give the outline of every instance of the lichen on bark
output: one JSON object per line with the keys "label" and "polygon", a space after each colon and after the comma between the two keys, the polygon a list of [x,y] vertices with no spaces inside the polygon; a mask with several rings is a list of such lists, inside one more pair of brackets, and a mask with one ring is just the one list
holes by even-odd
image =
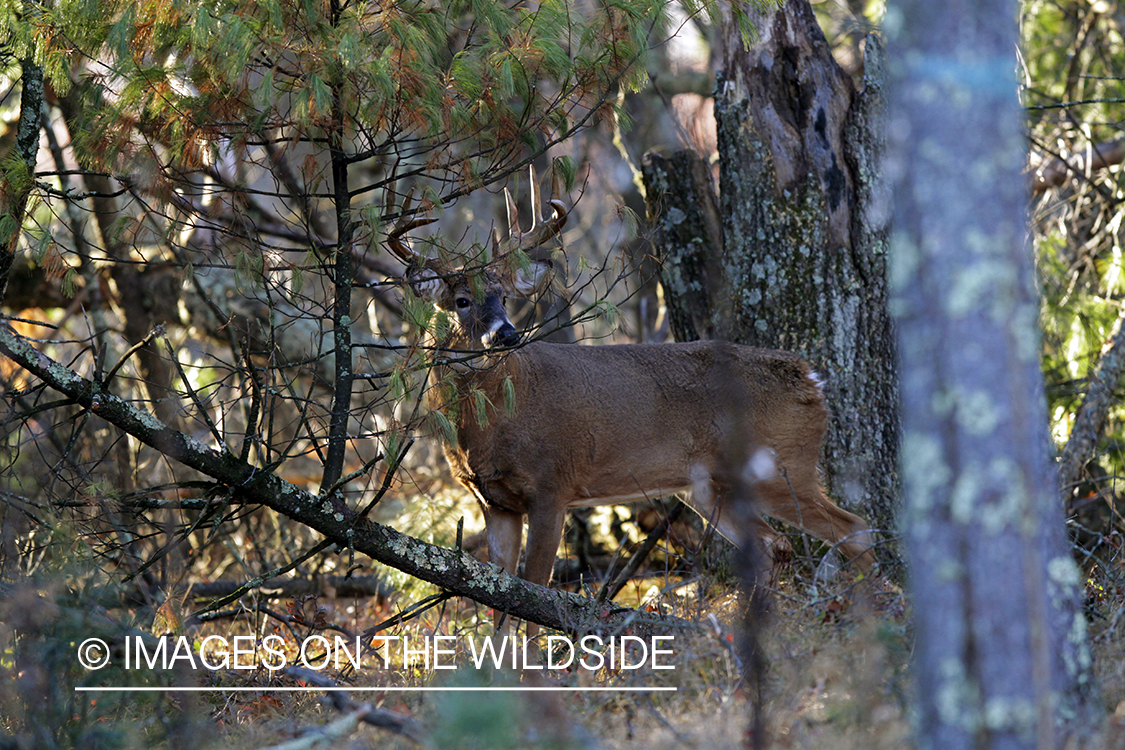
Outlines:
{"label": "lichen on bark", "polygon": [[[716,101],[724,224],[723,276],[731,303],[731,338],[751,344],[796,351],[808,358],[827,380],[826,391],[832,414],[822,456],[829,492],[843,505],[857,509],[880,529],[893,529],[899,487],[897,466],[899,437],[894,337],[887,308],[886,254],[889,217],[888,192],[877,171],[884,144],[885,99],[883,94],[881,49],[874,38],[867,39],[868,74],[860,91],[837,65],[807,3],[790,3],[755,20],[761,36],[749,50],[733,37]],[[898,558],[892,548],[884,559]]]}

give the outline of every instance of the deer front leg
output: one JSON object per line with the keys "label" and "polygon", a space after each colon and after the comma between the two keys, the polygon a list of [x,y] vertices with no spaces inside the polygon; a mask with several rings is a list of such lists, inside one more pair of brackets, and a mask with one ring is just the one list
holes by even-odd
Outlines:
{"label": "deer front leg", "polygon": [[[545,586],[549,584],[561,539],[566,512],[566,507],[548,507],[531,510],[528,515],[528,528],[527,551],[523,577],[530,582]],[[535,637],[539,628],[538,624],[527,622],[527,635],[529,640]]]}
{"label": "deer front leg", "polygon": [[509,573],[515,575],[518,564],[522,538],[523,515],[495,507],[490,508],[486,507],[484,512],[490,562],[499,566]]}
{"label": "deer front leg", "polygon": [[[522,539],[523,523],[523,515],[496,507],[491,507],[481,503],[485,520],[490,562],[500,567],[508,573],[515,576],[519,559]],[[494,622],[498,627],[505,613],[495,609]]]}

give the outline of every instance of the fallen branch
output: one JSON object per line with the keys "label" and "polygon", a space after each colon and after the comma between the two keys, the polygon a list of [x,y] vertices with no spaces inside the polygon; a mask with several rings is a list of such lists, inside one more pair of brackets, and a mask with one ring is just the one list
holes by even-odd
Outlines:
{"label": "fallen branch", "polygon": [[[335,710],[346,713],[357,721],[384,729],[407,738],[419,744],[424,744],[428,738],[423,726],[410,717],[385,709],[375,708],[367,704],[360,704],[350,697],[346,691],[333,690],[326,693],[324,698]],[[286,668],[283,673],[309,685],[320,687],[339,687],[338,683],[323,673],[313,670],[297,667]]]}
{"label": "fallen branch", "polygon": [[222,445],[218,450],[164,424],[151,414],[106,391],[102,385],[81,376],[36,349],[6,324],[0,324],[0,352],[55,390],[167,457],[198,471],[233,490],[231,502],[261,504],[324,535],[328,539],[451,592],[469,598],[502,612],[558,630],[582,633],[615,633],[628,629],[641,635],[694,626],[686,621],[598,602],[572,593],[538,586],[513,576],[494,565],[481,563],[465,552],[434,546],[365,518],[347,505],[339,493],[328,496],[314,495],[295,486],[270,471],[246,462]]}
{"label": "fallen branch", "polygon": [[1092,173],[1121,163],[1125,158],[1125,139],[1118,140],[1089,145],[1086,149],[1065,159],[1056,157],[1044,162],[1036,168],[1032,176],[1032,192],[1037,195],[1051,188],[1060,186],[1068,179],[1074,175],[1087,177]]}
{"label": "fallen branch", "polygon": [[[277,597],[285,597],[333,594],[337,597],[352,597],[385,596],[392,592],[384,580],[376,576],[359,576],[350,578],[338,575],[311,578],[273,578],[261,582],[254,589],[268,596]],[[244,587],[246,582],[241,580],[221,580],[192,584],[189,595],[198,599],[208,599],[227,596]]]}

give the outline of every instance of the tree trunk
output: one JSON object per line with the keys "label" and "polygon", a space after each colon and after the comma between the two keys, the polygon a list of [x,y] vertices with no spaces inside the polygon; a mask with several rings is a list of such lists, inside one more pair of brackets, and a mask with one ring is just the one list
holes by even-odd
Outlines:
{"label": "tree trunk", "polygon": [[825,376],[832,415],[823,454],[828,490],[842,506],[855,508],[877,528],[892,529],[898,488],[897,465],[898,426],[894,342],[886,304],[885,255],[888,210],[875,175],[882,148],[885,104],[880,85],[882,57],[874,38],[867,41],[866,85],[860,93],[835,62],[806,0],[793,0],[780,9],[752,19],[761,35],[749,50],[732,24],[727,33],[728,55],[716,102],[720,154],[721,232],[711,228],[710,187],[686,154],[668,161],[650,155],[645,162],[650,196],[662,196],[656,242],[664,248],[662,279],[677,337],[690,333],[801,353]]}
{"label": "tree trunk", "polygon": [[723,227],[710,166],[692,151],[684,150],[667,159],[653,152],[645,153],[642,172],[649,204],[649,219],[653,224],[652,244],[660,263],[660,281],[665,291],[665,301],[671,330],[676,341],[728,338],[728,316],[723,313],[723,297],[719,294],[723,281],[722,261]]}
{"label": "tree trunk", "polygon": [[726,218],[725,266],[730,280],[734,337],[746,343],[798,351],[815,364],[827,378],[827,396],[833,412],[823,453],[829,491],[842,505],[858,508],[876,528],[892,529],[897,488],[898,418],[893,335],[886,307],[885,247],[888,216],[874,166],[882,156],[885,101],[881,88],[882,56],[874,37],[867,39],[865,88],[857,93],[851,79],[839,68],[806,0],[794,0],[755,20],[761,37],[747,50],[733,27],[728,29],[728,57],[716,104],[719,138],[723,214]]}
{"label": "tree trunk", "polygon": [[1015,77],[1016,4],[1003,0],[951,7],[922,0],[900,0],[886,11],[892,44],[892,145],[886,171],[894,178],[895,222],[890,271],[901,357],[903,433],[904,527],[915,610],[919,746],[923,748],[1056,748],[1067,731],[1093,727],[1092,679],[1083,618],[1078,607],[1081,578],[1069,554],[1050,447],[1036,324],[1038,309],[1027,229],[1026,142]]}
{"label": "tree trunk", "polygon": [[44,76],[42,67],[30,56],[21,61],[21,90],[20,111],[16,139],[16,158],[6,164],[0,174],[0,303],[4,300],[21,234],[21,230],[34,182],[33,177],[39,145],[40,121],[44,92]]}

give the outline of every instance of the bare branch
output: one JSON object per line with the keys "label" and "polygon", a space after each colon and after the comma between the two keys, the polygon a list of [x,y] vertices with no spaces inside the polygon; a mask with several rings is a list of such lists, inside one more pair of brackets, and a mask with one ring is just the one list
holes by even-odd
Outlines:
{"label": "bare branch", "polygon": [[1057,157],[1046,160],[1034,169],[1031,186],[1033,193],[1039,194],[1049,189],[1063,184],[1072,176],[1089,177],[1092,173],[1121,163],[1125,158],[1125,138],[1096,144],[1089,144],[1086,149],[1065,159]]}
{"label": "bare branch", "polygon": [[538,586],[508,574],[496,566],[482,563],[463,551],[437,547],[360,516],[338,497],[318,498],[270,472],[243,461],[228,451],[211,448],[157,420],[153,415],[106,391],[102,385],[82,377],[34,348],[8,326],[0,325],[0,352],[51,387],[163,455],[208,476],[234,490],[235,500],[264,505],[376,560],[421,579],[514,616],[556,629],[580,632],[615,632],[626,627],[640,633],[693,627],[685,621],[603,604],[571,593]]}
{"label": "bare branch", "polygon": [[1060,457],[1059,467],[1061,488],[1068,508],[1071,493],[1082,477],[1083,469],[1093,456],[1099,439],[1102,435],[1110,409],[1117,405],[1114,392],[1125,371],[1125,309],[1117,320],[1096,365],[1088,378],[1088,389],[1082,402],[1076,410],[1072,430]]}

